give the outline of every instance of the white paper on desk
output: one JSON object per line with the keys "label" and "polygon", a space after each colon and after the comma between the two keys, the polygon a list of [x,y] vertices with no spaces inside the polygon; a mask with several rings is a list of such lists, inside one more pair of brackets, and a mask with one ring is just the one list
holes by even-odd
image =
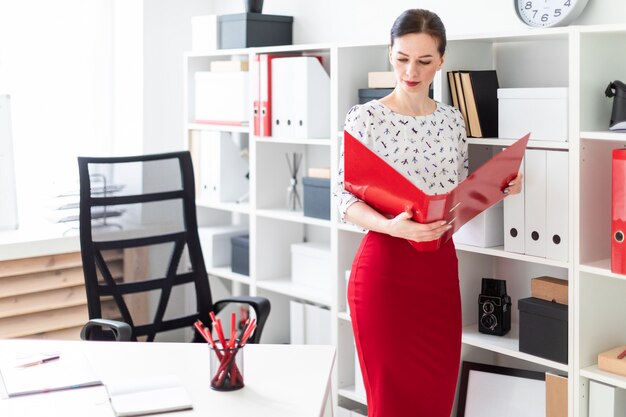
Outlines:
{"label": "white paper on desk", "polygon": [[127,379],[117,382],[106,383],[113,409],[118,417],[127,416],[135,416],[183,410],[193,408],[191,400],[185,388],[177,376],[162,376],[158,377]]}
{"label": "white paper on desk", "polygon": [[0,364],[0,370],[4,383],[7,395],[11,397],[69,389],[88,387],[102,384],[85,355],[78,351],[66,352],[61,351],[59,359],[32,366],[22,367],[18,365],[38,360],[46,354],[42,352],[19,356],[2,358],[2,364]]}

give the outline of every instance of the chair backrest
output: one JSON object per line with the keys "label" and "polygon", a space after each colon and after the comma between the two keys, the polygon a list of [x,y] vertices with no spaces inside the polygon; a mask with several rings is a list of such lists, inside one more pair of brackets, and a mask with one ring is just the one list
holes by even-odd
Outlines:
{"label": "chair backrest", "polygon": [[[198,317],[210,328],[209,312],[213,310],[213,303],[198,234],[195,200],[195,188],[192,162],[189,152],[175,152],[162,154],[124,157],[78,157],[80,185],[80,242],[88,305],[89,318],[116,318],[128,323],[132,329],[132,340],[153,341],[158,333],[191,326]],[[194,285],[196,308],[192,311],[177,312],[168,310],[168,303],[175,288],[184,284]],[[185,287],[180,288],[181,293],[185,293]]]}

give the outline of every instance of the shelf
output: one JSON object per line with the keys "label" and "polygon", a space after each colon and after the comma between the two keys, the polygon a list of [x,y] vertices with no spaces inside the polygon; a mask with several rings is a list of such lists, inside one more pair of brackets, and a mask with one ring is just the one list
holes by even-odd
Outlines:
{"label": "shelf", "polygon": [[282,279],[257,280],[256,283],[257,288],[266,290],[296,298],[330,307],[331,303],[329,291],[327,291],[295,284],[288,278],[280,278]]}
{"label": "shelf", "polygon": [[580,133],[580,138],[584,140],[591,140],[614,141],[622,141],[626,142],[626,132],[620,131],[622,132],[612,131],[585,131]]}
{"label": "shelf", "polygon": [[569,268],[569,264],[566,262],[548,259],[505,251],[503,246],[492,247],[486,248],[461,244],[455,244],[456,249],[460,251],[482,254],[503,258],[515,260],[542,265],[564,268]]}
{"label": "shelf", "polygon": [[611,263],[610,257],[607,259],[581,264],[579,269],[581,273],[582,272],[589,273],[602,276],[624,280],[626,280],[626,275],[619,274],[611,272],[610,262]]}
{"label": "shelf", "polygon": [[263,217],[294,222],[308,224],[318,226],[326,227],[330,227],[330,220],[321,219],[305,216],[304,216],[302,211],[293,211],[286,209],[259,209],[256,211],[258,216]]}
{"label": "shelf", "polygon": [[222,125],[218,124],[196,123],[187,123],[187,129],[190,130],[215,131],[245,133],[249,133],[249,126],[245,125],[241,126],[237,125]]}
{"label": "shelf", "polygon": [[241,203],[227,202],[222,203],[216,202],[208,202],[200,200],[197,200],[196,203],[199,207],[215,209],[220,210],[240,213],[249,214],[251,210],[248,202]]}
{"label": "shelf", "polygon": [[348,312],[339,312],[338,314],[338,318],[341,320],[348,321],[346,322],[351,322],[351,317]]}
{"label": "shelf", "polygon": [[351,224],[343,223],[339,223],[337,227],[340,230],[356,233],[363,234],[367,233],[367,230],[362,229],[359,227]]}
{"label": "shelf", "polygon": [[261,137],[255,136],[254,138],[257,143],[262,143],[285,144],[308,145],[331,146],[331,140],[326,138],[295,138],[273,137]]}
{"label": "shelf", "polygon": [[581,369],[580,375],[595,381],[611,385],[622,389],[626,389],[626,377],[621,376],[616,374],[600,370],[596,364],[592,366]]}
{"label": "shelf", "polygon": [[523,360],[565,372],[568,372],[568,365],[549,360],[525,353],[519,351],[519,325],[512,324],[511,329],[507,335],[503,336],[496,336],[483,334],[478,331],[478,325],[475,323],[464,327],[463,326],[462,343]]}
{"label": "shelf", "polygon": [[[526,148],[545,149],[560,149],[569,150],[569,142],[559,141],[549,141],[529,140]],[[516,139],[482,138],[468,138],[468,144],[473,145],[503,146],[509,146],[516,142]]]}
{"label": "shelf", "polygon": [[350,386],[338,389],[338,394],[343,397],[362,404],[367,406],[367,402],[366,397],[356,394],[354,385]]}
{"label": "shelf", "polygon": [[251,52],[257,54],[269,53],[292,52],[314,52],[326,50],[330,50],[335,44],[309,44],[305,45],[299,44],[301,45],[284,45],[278,46],[260,47],[256,47],[250,48]]}
{"label": "shelf", "polygon": [[185,57],[193,58],[212,57],[219,57],[237,55],[249,55],[251,49],[247,48],[240,48],[238,49],[224,49],[201,51],[189,51],[184,53]]}
{"label": "shelf", "polygon": [[219,267],[207,268],[208,275],[214,276],[236,282],[244,283],[249,285],[252,282],[249,276],[233,272],[230,265],[225,267]]}

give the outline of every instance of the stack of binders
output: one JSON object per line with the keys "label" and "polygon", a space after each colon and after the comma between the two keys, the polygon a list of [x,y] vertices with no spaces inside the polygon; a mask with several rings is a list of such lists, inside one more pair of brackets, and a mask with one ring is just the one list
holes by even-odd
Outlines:
{"label": "stack of binders", "polygon": [[568,261],[568,203],[569,199],[568,168],[568,152],[536,149],[526,150],[524,161],[520,168],[520,172],[524,173],[524,183],[521,193],[504,199],[504,251],[519,253],[566,262]]}
{"label": "stack of binders", "polygon": [[452,104],[460,110],[466,123],[467,136],[481,138],[498,136],[498,102],[497,91],[499,87],[496,70],[473,70],[471,71],[451,71],[447,73],[448,77]]}
{"label": "stack of binders", "polygon": [[253,94],[254,132],[255,136],[268,136],[290,138],[328,138],[330,133],[330,113],[329,109],[330,95],[330,78],[323,66],[320,57],[304,56],[290,56],[271,54],[262,54],[256,56],[252,69],[253,73]]}

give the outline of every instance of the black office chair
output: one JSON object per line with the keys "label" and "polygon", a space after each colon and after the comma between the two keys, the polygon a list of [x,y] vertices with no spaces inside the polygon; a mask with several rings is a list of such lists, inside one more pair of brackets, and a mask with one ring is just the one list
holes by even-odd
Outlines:
{"label": "black office chair", "polygon": [[[257,329],[248,342],[258,343],[270,310],[270,302],[264,297],[236,296],[213,302],[197,229],[193,167],[189,152],[175,152],[163,154],[125,157],[78,157],[80,185],[80,242],[90,321],[84,326],[80,336],[85,340],[139,340],[154,341],[157,334],[191,326],[198,319],[211,329],[210,311],[217,314],[230,304],[229,311],[237,307],[246,314],[251,306],[257,319]],[[168,302],[173,290],[184,284],[194,285],[196,308],[186,307],[185,313],[168,311]],[[150,311],[145,306],[158,299],[158,305]],[[205,341],[194,330],[194,341]],[[224,323],[224,328],[230,328],[230,320]]]}

